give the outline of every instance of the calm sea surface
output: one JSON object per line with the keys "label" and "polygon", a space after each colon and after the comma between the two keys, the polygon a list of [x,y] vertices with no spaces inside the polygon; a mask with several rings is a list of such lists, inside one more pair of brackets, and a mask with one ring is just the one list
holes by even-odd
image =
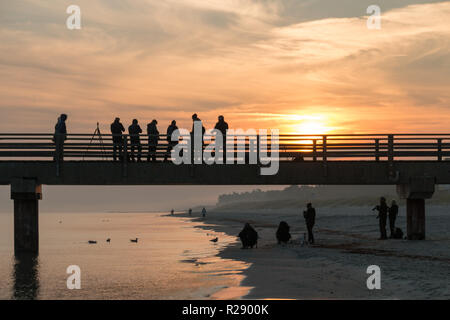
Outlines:
{"label": "calm sea surface", "polygon": [[[220,258],[216,256],[220,248],[237,240],[222,233],[195,228],[193,223],[187,218],[169,217],[156,213],[110,213],[68,214],[40,213],[40,252],[38,257],[26,257],[15,258],[13,252],[13,214],[0,214],[0,299],[197,299],[220,298],[220,291],[229,291],[233,288],[238,288],[242,278],[241,271],[248,267],[244,262]],[[69,290],[66,283],[68,276],[66,270],[69,265],[78,265],[81,270],[81,290]],[[208,241],[216,236],[220,238],[217,244]],[[138,237],[138,243],[133,243],[129,240]],[[98,244],[88,244],[88,240],[95,240]],[[111,238],[111,242],[107,243],[106,238]]]}

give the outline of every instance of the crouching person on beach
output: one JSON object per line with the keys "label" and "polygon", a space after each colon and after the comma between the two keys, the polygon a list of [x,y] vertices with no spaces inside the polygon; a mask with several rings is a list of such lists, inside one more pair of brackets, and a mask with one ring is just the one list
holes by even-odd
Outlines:
{"label": "crouching person on beach", "polygon": [[246,223],[242,231],[238,235],[242,243],[242,248],[244,249],[249,248],[253,248],[255,245],[257,248],[257,243],[258,235],[255,229],[251,227],[249,223]]}
{"label": "crouching person on beach", "polygon": [[278,244],[286,244],[291,238],[290,232],[290,228],[288,224],[285,221],[281,221],[279,225],[278,229],[276,233],[276,239],[277,237]]}

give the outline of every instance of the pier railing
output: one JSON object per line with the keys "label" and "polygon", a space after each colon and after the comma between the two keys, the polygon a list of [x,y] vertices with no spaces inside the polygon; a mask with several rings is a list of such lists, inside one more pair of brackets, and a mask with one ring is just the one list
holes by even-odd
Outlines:
{"label": "pier railing", "polygon": [[[343,160],[392,161],[411,160],[442,161],[450,156],[450,134],[346,134],[312,135],[280,134],[278,143],[272,143],[270,134],[265,137],[258,135],[237,136],[233,141],[227,141],[227,148],[234,148],[234,159],[238,159],[243,156],[248,157],[250,150],[271,153],[278,151],[280,161],[336,161]],[[22,161],[26,160],[39,161],[51,161],[55,156],[55,145],[53,141],[54,135],[46,133],[0,133],[0,161]],[[111,161],[113,157],[113,146],[112,135],[92,136],[92,134],[68,134],[64,144],[64,160],[93,161]],[[159,135],[155,154],[157,161],[163,160],[168,153],[168,143],[166,135]],[[129,135],[122,135],[121,145],[123,154],[122,161],[126,162],[130,161],[131,146]],[[140,135],[140,141],[142,161],[146,161],[149,153],[148,135]],[[207,148],[216,138],[212,135],[204,135],[204,148]]]}

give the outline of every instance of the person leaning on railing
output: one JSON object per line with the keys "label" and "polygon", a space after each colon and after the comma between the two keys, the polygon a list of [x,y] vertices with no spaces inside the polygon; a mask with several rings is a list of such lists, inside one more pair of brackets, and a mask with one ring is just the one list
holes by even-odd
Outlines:
{"label": "person leaning on railing", "polygon": [[172,137],[173,133],[179,128],[176,126],[176,122],[177,121],[173,120],[172,121],[168,128],[167,129],[166,133],[167,137],[167,144],[168,142],[167,148],[164,159],[164,161],[167,161],[169,157],[174,146],[178,144],[178,141],[179,137],[175,135],[173,136]]}
{"label": "person leaning on railing", "polygon": [[122,134],[125,130],[124,125],[120,122],[120,118],[117,117],[113,123],[111,125],[111,129],[113,144],[113,161],[117,161],[117,150],[119,155],[118,156],[120,161],[124,160],[123,159],[123,138]]}
{"label": "person leaning on railing", "polygon": [[142,148],[139,135],[143,132],[139,125],[137,119],[133,119],[132,124],[133,125],[130,125],[128,129],[130,137],[130,153],[131,161],[135,162],[135,149],[137,149],[137,161],[140,162],[141,160],[142,152]]}
{"label": "person leaning on railing", "polygon": [[65,114],[61,114],[55,126],[55,132],[53,137],[53,141],[55,144],[55,148],[54,161],[63,161],[64,147],[64,142],[67,138],[67,131],[65,122],[67,119],[67,115]]}
{"label": "person leaning on railing", "polygon": [[226,135],[229,128],[229,127],[227,122],[225,122],[223,114],[218,117],[218,121],[215,126],[215,129],[220,131],[222,135],[222,147],[220,151],[223,155],[222,156],[223,161],[225,162],[226,146]]}
{"label": "person leaning on railing", "polygon": [[147,159],[148,163],[151,159],[154,162],[156,162],[156,156],[157,148],[159,137],[159,132],[157,128],[157,120],[153,118],[152,122],[147,125],[148,143],[148,152]]}

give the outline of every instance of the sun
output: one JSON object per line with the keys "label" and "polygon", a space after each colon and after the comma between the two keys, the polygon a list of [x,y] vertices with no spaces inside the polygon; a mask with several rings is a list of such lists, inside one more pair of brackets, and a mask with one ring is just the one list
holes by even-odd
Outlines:
{"label": "sun", "polygon": [[294,134],[311,135],[322,135],[327,133],[331,131],[333,129],[332,128],[326,125],[323,121],[319,120],[313,120],[305,119],[300,122],[300,123],[292,125],[292,133]]}

